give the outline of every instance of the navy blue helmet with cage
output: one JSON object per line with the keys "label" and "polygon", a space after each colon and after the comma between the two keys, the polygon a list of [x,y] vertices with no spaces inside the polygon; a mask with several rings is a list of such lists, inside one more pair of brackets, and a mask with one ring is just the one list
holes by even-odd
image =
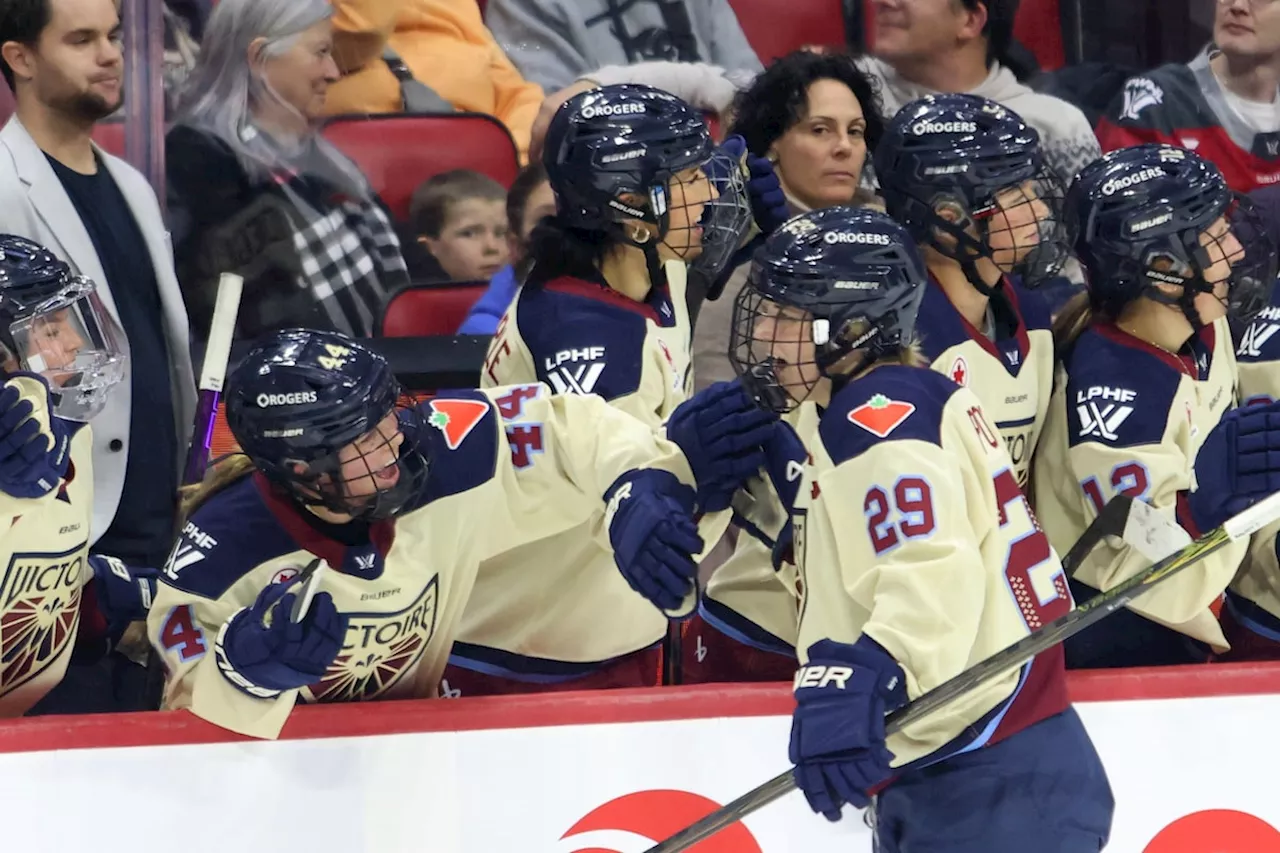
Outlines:
{"label": "navy blue helmet with cage", "polygon": [[[1067,195],[1067,214],[1077,225],[1076,254],[1085,270],[1093,307],[1112,316],[1140,296],[1179,306],[1194,326],[1201,324],[1193,303],[1198,293],[1212,293],[1216,284],[1227,283],[1226,307],[1233,322],[1247,323],[1267,302],[1276,273],[1276,245],[1250,200],[1233,192],[1216,166],[1187,149],[1159,144],[1147,144],[1114,150],[1083,169]],[[1158,285],[1177,285],[1183,290],[1170,294]]]}
{"label": "navy blue helmet with cage", "polygon": [[49,383],[56,415],[64,419],[85,422],[102,410],[111,389],[123,379],[127,363],[123,347],[124,336],[110,313],[103,307],[91,280],[74,274],[69,265],[42,246],[21,236],[0,235],[0,364],[42,375]]}
{"label": "navy blue helmet with cage", "polygon": [[[1017,274],[1025,285],[1035,287],[1059,273],[1068,256],[1072,237],[1061,207],[1065,191],[1061,181],[1046,167],[1039,133],[1014,112],[992,100],[969,94],[929,95],[906,105],[893,117],[874,154],[874,165],[888,213],[904,225],[919,244],[928,246],[968,267],[985,256],[1003,272]],[[992,289],[969,268],[965,270],[973,286],[989,295]]]}
{"label": "navy blue helmet with cage", "polygon": [[272,332],[257,342],[228,378],[225,404],[228,425],[241,449],[268,480],[301,504],[321,507],[357,518],[373,520],[393,517],[424,488],[428,466],[421,443],[422,425],[415,409],[400,407],[401,388],[385,358],[340,333],[295,329]]}
{"label": "navy blue helmet with cage", "polygon": [[[567,227],[608,233],[624,241],[651,248],[653,242],[665,242],[679,255],[693,261],[690,246],[698,245],[698,264],[716,272],[736,249],[750,218],[743,173],[736,162],[729,162],[715,146],[706,122],[698,110],[667,92],[641,85],[623,84],[602,87],[577,94],[561,105],[548,126],[542,159],[557,202],[557,216]],[[671,211],[686,204],[686,197],[696,194],[676,177],[692,167],[702,167],[702,174],[716,188],[699,217],[686,231],[701,228],[697,240],[672,228]],[[638,244],[622,223],[636,220],[656,226],[656,240]]]}
{"label": "navy blue helmet with cage", "polygon": [[[785,412],[806,399],[820,376],[840,380],[850,368],[850,355],[862,352],[861,364],[894,355],[913,339],[916,320],[927,277],[925,265],[911,236],[893,219],[874,210],[837,206],[797,215],[771,234],[755,255],[746,284],[735,301],[730,343],[730,360],[763,406]],[[778,333],[777,318],[779,314],[807,322],[814,353],[811,363],[798,354],[795,335]]]}

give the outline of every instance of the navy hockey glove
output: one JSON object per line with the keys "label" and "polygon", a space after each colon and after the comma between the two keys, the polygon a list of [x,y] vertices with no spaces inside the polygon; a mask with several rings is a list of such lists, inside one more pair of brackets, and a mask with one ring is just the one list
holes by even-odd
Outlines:
{"label": "navy hockey glove", "polygon": [[734,135],[725,139],[719,149],[736,161],[744,162],[748,172],[747,187],[753,218],[762,234],[767,235],[789,219],[791,215],[783,189],[771,162],[767,158],[756,156],[748,151],[745,140],[741,135]]}
{"label": "navy hockey glove", "polygon": [[284,582],[270,585],[261,592],[252,607],[243,608],[232,615],[219,632],[215,645],[216,658],[220,671],[234,685],[249,695],[259,698],[273,698],[282,691],[300,688],[318,682],[341,650],[349,620],[347,616],[338,612],[328,592],[317,593],[304,617],[297,623],[290,619],[298,593],[289,591],[301,584]]}
{"label": "navy hockey glove", "polygon": [[738,380],[713,384],[699,392],[676,408],[667,422],[666,436],[680,447],[690,465],[697,483],[697,503],[703,512],[716,512],[728,508],[735,492],[745,481],[756,474],[766,461],[762,446],[772,435],[778,419],[776,414],[759,408]]}
{"label": "navy hockey glove", "polygon": [[790,424],[780,420],[774,424],[771,436],[764,442],[762,449],[765,455],[765,469],[782,504],[789,516],[793,511],[808,455],[806,448]]}
{"label": "navy hockey glove", "polygon": [[676,616],[692,615],[680,612],[685,598],[696,589],[697,565],[693,557],[702,551],[703,544],[693,520],[694,492],[668,472],[655,470],[635,470],[623,475],[610,488],[604,497],[607,504],[605,520],[619,569],[634,590],[663,611]]}
{"label": "navy hockey glove", "polygon": [[[30,499],[42,497],[57,488],[67,471],[69,460],[69,436],[64,422],[52,415],[53,406],[46,381],[42,377],[28,373],[12,373],[0,390],[0,490],[13,497]],[[15,379],[24,379],[24,384],[39,383],[46,396],[49,425],[47,431],[38,418],[32,417],[34,409],[30,401],[22,398],[22,391]]]}
{"label": "navy hockey glove", "polygon": [[1195,459],[1196,490],[1188,494],[1187,498],[1193,521],[1202,533],[1207,532],[1260,499],[1280,490],[1280,402],[1239,408],[1226,413],[1206,438]]}
{"label": "navy hockey glove", "polygon": [[884,714],[906,703],[905,676],[896,661],[879,645],[864,635],[854,645],[823,639],[808,648],[808,664],[796,672],[794,693],[797,703],[793,716],[789,753],[798,787],[803,791],[812,809],[833,821],[839,820],[845,802],[862,809],[870,803],[867,791],[889,778],[893,772],[890,765],[894,755],[886,748]]}
{"label": "navy hockey glove", "polygon": [[129,567],[117,558],[103,555],[91,555],[88,561],[94,577],[95,590],[98,607],[107,623],[110,637],[118,637],[131,622],[146,619],[155,596],[159,570],[152,568]]}

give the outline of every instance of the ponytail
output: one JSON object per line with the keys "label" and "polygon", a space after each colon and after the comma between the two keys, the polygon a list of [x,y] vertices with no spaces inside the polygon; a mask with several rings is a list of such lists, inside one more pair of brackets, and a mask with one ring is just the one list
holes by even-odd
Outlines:
{"label": "ponytail", "polygon": [[1088,327],[1094,318],[1095,312],[1088,292],[1082,292],[1071,298],[1066,304],[1053,323],[1053,332],[1056,352],[1060,358],[1070,350],[1076,340]]}
{"label": "ponytail", "polygon": [[180,530],[200,506],[219,492],[252,473],[256,470],[249,457],[241,453],[235,453],[215,462],[206,472],[202,482],[182,487],[179,493],[179,519],[178,526]]}
{"label": "ponytail", "polygon": [[590,280],[600,278],[600,265],[615,242],[605,233],[566,226],[558,216],[546,216],[536,225],[530,235],[527,259],[530,266],[526,283],[535,286],[560,277],[569,277]]}

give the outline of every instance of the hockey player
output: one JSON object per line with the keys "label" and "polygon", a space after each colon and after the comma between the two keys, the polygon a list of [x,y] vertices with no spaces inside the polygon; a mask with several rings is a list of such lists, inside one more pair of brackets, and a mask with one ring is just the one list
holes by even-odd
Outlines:
{"label": "hockey player", "polygon": [[1108,838],[1113,803],[1101,763],[1066,694],[1060,645],[1020,669],[976,689],[886,741],[883,716],[1069,611],[1073,605],[1060,566],[1019,487],[1005,444],[974,393],[929,368],[913,341],[916,316],[927,284],[925,267],[911,236],[884,214],[834,207],[796,217],[770,236],[735,307],[735,329],[751,330],[750,339],[733,354],[743,371],[774,374],[771,397],[782,406],[815,410],[816,432],[802,436],[811,456],[801,473],[792,522],[802,593],[791,753],[797,781],[813,809],[836,821],[845,803],[865,808],[874,789],[877,851],[1022,851],[1033,837],[1037,851],[1096,853]]}
{"label": "hockey player", "polygon": [[[744,239],[751,215],[738,162],[715,148],[702,114],[674,96],[645,86],[617,85],[580,93],[558,108],[548,131],[543,157],[558,212],[535,227],[531,241],[532,272],[499,324],[482,375],[483,387],[541,381],[562,394],[595,394],[652,426],[666,421],[691,392],[690,324],[685,297],[686,275],[693,264],[717,270]],[[667,634],[667,617],[630,589],[586,526],[547,537],[484,563],[477,580],[477,592],[463,618],[446,677],[451,695],[655,685],[662,671],[661,639]],[[712,392],[713,408],[702,413],[708,427],[696,429],[690,419],[674,418],[672,427],[711,442],[724,423],[722,406],[750,409],[742,389],[726,386]],[[608,619],[579,605],[579,595],[604,601]]]}
{"label": "hockey player", "polygon": [[63,679],[76,647],[86,650],[119,640],[129,623],[144,618],[155,587],[155,569],[130,568],[110,556],[89,554],[93,482],[90,421],[124,373],[123,336],[96,294],[92,281],[72,275],[69,266],[39,245],[20,237],[0,234],[0,450],[0,542],[5,550],[0,643],[0,716],[18,716],[28,711]]}
{"label": "hockey player", "polygon": [[[905,106],[891,121],[874,154],[886,211],[906,227],[921,249],[930,275],[916,327],[922,351],[933,368],[975,391],[1008,447],[1018,485],[1026,491],[1032,457],[1052,392],[1053,344],[1048,306],[1031,288],[1059,273],[1070,246],[1061,211],[1063,188],[1045,166],[1038,133],[1005,107],[974,95],[947,94],[926,96]],[[793,668],[797,612],[792,568],[771,559],[772,537],[760,535],[768,524],[744,520],[735,552],[710,578],[684,666],[690,680],[725,681],[775,679]],[[770,446],[774,472],[784,472],[790,459],[804,460],[804,449],[780,431]],[[760,484],[757,503],[767,505],[772,491]],[[735,329],[738,341],[750,340],[750,329]]]}
{"label": "hockey player", "polygon": [[[1253,535],[1236,577],[1227,591],[1220,621],[1225,637],[1231,648],[1216,659],[1230,662],[1280,660],[1280,550],[1280,524],[1273,524]],[[1280,288],[1273,287],[1270,302],[1244,330],[1238,339],[1236,354],[1239,367],[1239,397],[1243,406],[1268,405],[1280,399],[1280,305]]]}
{"label": "hockey player", "polygon": [[876,152],[876,168],[888,214],[904,225],[919,244],[930,274],[916,328],[922,348],[932,367],[960,385],[973,388],[1007,445],[1019,486],[1026,490],[1031,461],[1052,392],[1053,345],[1048,306],[1032,289],[1059,273],[1071,247],[1061,210],[1064,189],[1045,168],[1038,133],[1013,112],[995,102],[968,94],[931,95],[907,105],[894,118]]}
{"label": "hockey player", "polygon": [[[680,598],[696,570],[691,556],[702,547],[693,524],[694,490],[685,454],[644,424],[591,396],[554,396],[542,384],[506,387],[435,398],[415,408],[398,408],[399,388],[384,359],[337,333],[287,329],[265,338],[240,364],[228,381],[227,419],[246,456],[218,469],[191,501],[192,510],[160,585],[148,628],[169,670],[164,703],[250,736],[275,737],[296,701],[346,701],[435,695],[481,560],[582,523],[608,509],[604,526],[624,576],[639,572],[654,598]],[[750,459],[747,449],[729,442],[716,450]]]}
{"label": "hockey player", "polygon": [[[1123,494],[1140,499],[1172,517],[1193,537],[1208,531],[1253,500],[1280,488],[1280,475],[1266,453],[1267,442],[1280,442],[1273,407],[1234,409],[1237,372],[1227,316],[1246,324],[1265,302],[1275,274],[1275,248],[1252,219],[1247,199],[1236,199],[1216,167],[1185,149],[1151,144],[1116,150],[1085,169],[1068,192],[1068,217],[1080,226],[1075,250],[1088,276],[1089,290],[1058,319],[1060,368],[1036,468],[1036,508],[1051,543],[1064,554],[1113,496]],[[1240,563],[1248,544],[1237,542],[1205,558],[1196,570],[1176,577],[1067,643],[1068,667],[1134,666],[1202,662],[1228,645],[1210,606],[1219,599]],[[1078,565],[1071,582],[1077,601],[1086,601],[1146,567],[1149,563],[1135,548],[1106,539]]]}

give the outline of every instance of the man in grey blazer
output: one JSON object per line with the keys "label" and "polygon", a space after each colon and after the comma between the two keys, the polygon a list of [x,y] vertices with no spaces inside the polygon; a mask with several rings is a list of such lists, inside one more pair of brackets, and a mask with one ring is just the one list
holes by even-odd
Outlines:
{"label": "man in grey blazer", "polygon": [[196,402],[187,317],[173,267],[172,252],[156,195],[140,172],[91,143],[93,125],[118,109],[122,102],[123,61],[115,0],[6,0],[0,7],[0,69],[15,94],[16,112],[0,132],[0,233],[19,234],[45,245],[97,284],[104,303],[125,332],[130,367],[127,376],[92,423],[95,499],[90,540],[93,549],[138,566],[161,567],[172,544],[176,515],[176,490]]}

